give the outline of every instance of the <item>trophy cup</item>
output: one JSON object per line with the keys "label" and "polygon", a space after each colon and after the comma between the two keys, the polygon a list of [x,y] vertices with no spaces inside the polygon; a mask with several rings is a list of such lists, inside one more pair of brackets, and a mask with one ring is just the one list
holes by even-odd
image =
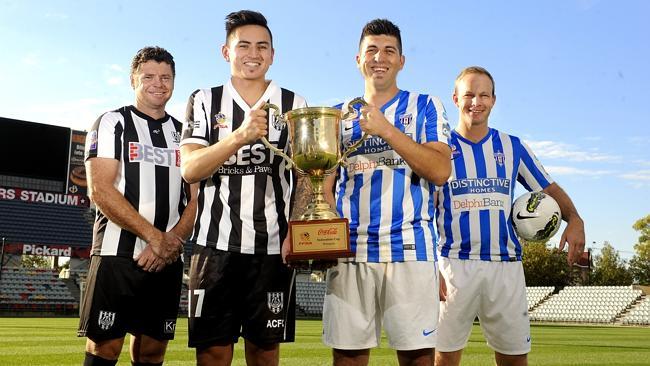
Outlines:
{"label": "trophy cup", "polygon": [[323,185],[325,177],[335,172],[339,165],[347,165],[346,157],[365,141],[367,134],[343,152],[340,151],[340,121],[356,118],[357,113],[352,106],[359,103],[363,105],[368,104],[360,97],[349,102],[347,112],[331,107],[310,107],[295,109],[281,115],[277,106],[267,103],[264,108],[274,109],[275,113],[269,116],[269,120],[282,125],[288,124],[288,128],[292,157],[287,156],[279,149],[271,145],[266,138],[262,138],[263,144],[287,161],[286,168],[295,167],[298,174],[309,177],[314,193],[305,213],[297,220],[289,221],[289,234],[292,246],[286,260],[331,259],[354,256],[349,243],[349,226],[348,219],[339,217],[338,213],[324,200]]}

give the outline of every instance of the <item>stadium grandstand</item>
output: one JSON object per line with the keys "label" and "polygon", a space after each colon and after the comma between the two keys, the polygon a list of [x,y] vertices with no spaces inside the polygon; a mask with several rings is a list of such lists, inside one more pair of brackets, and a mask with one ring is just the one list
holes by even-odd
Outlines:
{"label": "stadium grandstand", "polygon": [[[94,217],[94,209],[86,194],[85,173],[83,159],[85,132],[61,127],[0,117],[0,154],[4,157],[0,169],[0,237],[2,241],[0,260],[0,316],[78,316],[79,302],[87,271]],[[546,287],[527,287],[530,319],[535,322],[556,322],[614,324],[637,326],[650,326],[650,287],[621,287],[573,286],[564,288]],[[296,293],[297,300],[296,315],[300,318],[320,318],[326,289],[323,272],[300,271],[297,276]],[[47,258],[48,268],[31,268],[23,265],[25,256],[38,256]],[[187,288],[185,283],[181,298],[181,315],[187,314]],[[191,249],[188,245],[185,249],[185,262],[187,267]]]}

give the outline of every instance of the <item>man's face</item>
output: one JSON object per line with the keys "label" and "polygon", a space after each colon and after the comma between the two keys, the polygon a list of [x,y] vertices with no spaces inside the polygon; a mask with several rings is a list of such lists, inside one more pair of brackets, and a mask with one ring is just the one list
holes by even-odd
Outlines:
{"label": "man's face", "polygon": [[386,35],[369,35],[364,38],[360,46],[359,55],[356,56],[357,65],[367,83],[372,83],[376,89],[382,90],[396,85],[396,80],[398,72],[403,68],[404,62],[404,56],[399,53],[397,37]]}
{"label": "man's face", "polygon": [[490,113],[496,101],[496,97],[492,92],[493,86],[491,81],[487,75],[476,73],[471,73],[466,75],[458,81],[453,97],[453,101],[459,109],[460,117],[460,121],[469,124],[469,126],[475,126],[487,124]]}
{"label": "man's face", "polygon": [[227,41],[227,44],[222,47],[222,54],[225,60],[230,63],[232,76],[248,80],[256,80],[260,79],[264,80],[265,75],[273,61],[274,52],[272,46],[269,32],[263,26],[253,25],[247,25],[236,28]]}
{"label": "man's face", "polygon": [[135,92],[137,102],[142,106],[147,108],[156,109],[164,108],[167,102],[171,98],[174,87],[174,78],[171,66],[164,62],[157,62],[152,59],[147,62],[140,64],[139,68],[130,76],[132,86]]}

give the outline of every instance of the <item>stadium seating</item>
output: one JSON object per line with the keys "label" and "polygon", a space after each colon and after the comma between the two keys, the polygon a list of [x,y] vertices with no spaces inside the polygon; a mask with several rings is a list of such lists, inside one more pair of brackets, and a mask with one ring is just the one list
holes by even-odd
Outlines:
{"label": "stadium seating", "polygon": [[0,200],[0,233],[12,242],[28,244],[61,244],[77,246],[89,246],[92,242],[92,226],[87,222],[88,207],[69,206],[56,204],[40,203],[30,203],[14,200]]}
{"label": "stadium seating", "polygon": [[531,310],[533,309],[550,296],[551,296],[555,288],[551,286],[547,286],[545,287],[526,287],[527,295],[528,309]]}
{"label": "stadium seating", "polygon": [[622,324],[631,325],[650,325],[650,298],[645,297],[625,315],[621,322]]}
{"label": "stadium seating", "polygon": [[318,317],[322,316],[323,303],[326,290],[326,282],[300,281],[296,281],[296,300],[297,314],[309,317]]}
{"label": "stadium seating", "polygon": [[58,277],[58,272],[54,270],[44,269],[4,268],[2,271],[2,281],[0,287],[0,310],[17,312],[24,311],[40,312],[73,313],[77,311],[78,307],[78,300],[72,295],[65,282]]}
{"label": "stadium seating", "polygon": [[642,290],[636,290],[629,286],[573,286],[564,288],[557,294],[552,296],[530,312],[530,320],[535,321],[568,322],[601,323],[614,323],[626,310],[631,308],[634,303],[641,298]]}

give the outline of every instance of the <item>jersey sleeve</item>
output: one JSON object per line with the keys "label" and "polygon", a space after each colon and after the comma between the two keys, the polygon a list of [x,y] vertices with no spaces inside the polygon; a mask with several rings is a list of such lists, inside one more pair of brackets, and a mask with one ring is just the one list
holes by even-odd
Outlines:
{"label": "jersey sleeve", "polygon": [[520,146],[520,164],[519,164],[517,180],[529,191],[539,191],[549,186],[553,181],[549,174],[545,170],[541,163],[530,148],[525,142],[520,141],[519,148]]}
{"label": "jersey sleeve", "polygon": [[295,95],[294,101],[292,109],[295,109],[308,107],[308,103],[306,102],[305,98],[300,95],[296,94]]}
{"label": "jersey sleeve", "polygon": [[204,146],[209,146],[210,142],[210,120],[208,114],[205,112],[211,110],[210,105],[206,105],[206,101],[205,92],[202,90],[196,90],[189,98],[186,111],[186,122],[184,128],[180,145],[190,144],[190,143],[203,145]]}
{"label": "jersey sleeve", "polygon": [[88,134],[85,147],[85,160],[95,157],[110,158],[120,160],[122,152],[122,139],[124,127],[122,114],[118,112],[107,112],[99,117],[92,126]]}
{"label": "jersey sleeve", "polygon": [[431,142],[442,142],[449,145],[450,127],[444,106],[438,97],[432,96],[428,98],[426,108],[426,117],[424,126],[425,130],[425,137],[423,141],[419,141],[420,143]]}

